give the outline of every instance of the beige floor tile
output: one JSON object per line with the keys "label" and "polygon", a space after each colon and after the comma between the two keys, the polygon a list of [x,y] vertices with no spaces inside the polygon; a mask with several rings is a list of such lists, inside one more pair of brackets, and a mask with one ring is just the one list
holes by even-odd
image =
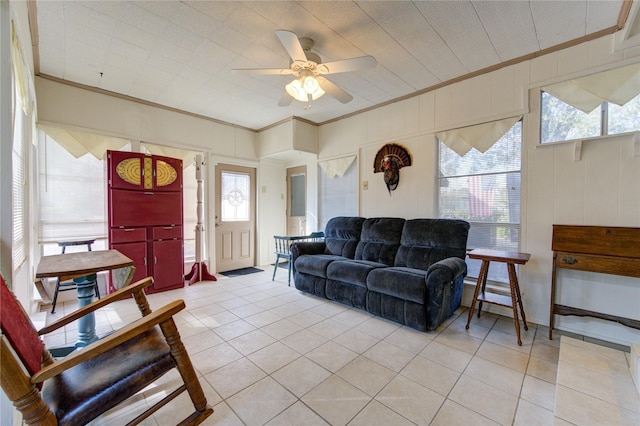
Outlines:
{"label": "beige floor tile", "polygon": [[276,342],[274,338],[261,330],[255,330],[228,341],[228,343],[245,356],[257,351]]}
{"label": "beige floor tile", "polygon": [[289,346],[296,351],[302,354],[305,354],[316,348],[326,342],[326,338],[310,331],[306,329],[304,329],[282,339],[281,342]]}
{"label": "beige floor tile", "polygon": [[299,401],[267,423],[268,426],[289,426],[294,425],[317,426],[329,425],[328,423],[315,413],[311,409],[301,402]]}
{"label": "beige floor tile", "polygon": [[281,316],[277,315],[270,311],[265,311],[250,316],[244,317],[245,321],[258,328],[268,325],[277,321],[281,320],[282,318]]}
{"label": "beige floor tile", "polygon": [[214,332],[223,339],[227,341],[257,329],[252,325],[243,320],[239,320],[213,329]]}
{"label": "beige floor tile", "polygon": [[332,425],[345,425],[359,413],[370,401],[371,397],[337,376],[333,375],[326,380],[300,399],[315,412]]}
{"label": "beige floor tile", "polygon": [[484,341],[478,350],[476,356],[493,362],[497,364],[501,365],[522,373],[526,372],[529,360],[529,356],[526,354],[513,349],[502,346],[488,341]]}
{"label": "beige floor tile", "polygon": [[548,382],[554,384],[556,383],[557,369],[557,364],[532,356],[530,356],[529,363],[526,374],[540,379]]}
{"label": "beige floor tile", "polygon": [[635,412],[640,414],[640,398],[637,393],[634,383],[629,372],[624,376],[612,376],[612,374],[604,374],[585,368],[574,365],[561,361],[558,366],[557,384],[564,386],[610,403]]}
{"label": "beige floor tile", "polygon": [[253,425],[260,424],[264,424],[275,417],[296,402],[297,398],[274,380],[270,377],[267,377],[225,400],[233,410],[244,423]]}
{"label": "beige floor tile", "polygon": [[388,368],[383,366],[364,356],[360,356],[352,361],[343,368],[337,372],[337,375],[368,394],[374,396],[396,376],[395,372]]}
{"label": "beige floor tile", "polygon": [[567,338],[563,336],[559,359],[562,362],[575,365],[581,367],[597,372],[618,377],[628,377],[628,364],[623,352],[613,349],[595,345],[591,343],[579,341],[574,339]]}
{"label": "beige floor tile", "polygon": [[246,358],[245,357],[226,365],[204,376],[204,378],[218,393],[221,397],[225,399],[266,377],[266,373]]}
{"label": "beige floor tile", "polygon": [[479,357],[474,357],[469,364],[463,374],[515,396],[519,396],[524,378],[524,373],[519,372]]}
{"label": "beige floor tile", "polygon": [[332,339],[336,337],[349,330],[350,328],[343,324],[333,320],[329,318],[313,325],[308,328],[311,331],[324,337],[328,339]]}
{"label": "beige floor tile", "polygon": [[309,327],[325,319],[322,315],[316,313],[311,311],[302,311],[288,317],[288,319],[299,325],[304,328]]}
{"label": "beige floor tile", "polygon": [[513,420],[518,400],[517,397],[470,377],[463,375],[457,383],[448,398],[455,402],[497,422],[503,425],[510,425]]}
{"label": "beige floor tile", "polygon": [[212,315],[204,316],[199,318],[201,322],[205,325],[210,328],[214,328],[237,321],[239,317],[228,311],[220,312]]}
{"label": "beige floor tile", "polygon": [[363,322],[373,317],[366,312],[355,308],[351,308],[333,316],[332,319],[339,322],[351,327],[354,327]]}
{"label": "beige floor tile", "polygon": [[464,371],[473,356],[468,353],[440,343],[436,341],[432,341],[419,355],[459,372]]}
{"label": "beige floor tile", "polygon": [[269,374],[279,369],[300,357],[300,354],[289,347],[283,344],[278,341],[268,346],[249,355],[248,358],[263,370]]}
{"label": "beige floor tile", "polygon": [[415,355],[395,345],[393,345],[384,341],[381,341],[365,352],[363,355],[392,370],[398,372],[408,364],[415,356]]}
{"label": "beige floor tile", "polygon": [[323,344],[306,354],[307,357],[328,370],[335,373],[358,356],[358,354],[332,341],[330,341]]}
{"label": "beige floor tile", "polygon": [[561,385],[556,385],[556,392],[555,416],[574,424],[579,425],[632,425],[637,426],[640,422],[640,416],[639,414],[571,389]]}
{"label": "beige floor tile", "polygon": [[361,331],[362,331],[375,337],[381,340],[395,331],[400,328],[400,325],[387,320],[381,319],[374,317],[370,317],[370,318],[359,324],[354,328]]}
{"label": "beige floor tile", "polygon": [[349,424],[349,426],[387,426],[391,425],[396,426],[410,426],[415,424],[373,399]]}
{"label": "beige floor tile", "polygon": [[206,426],[215,425],[228,426],[244,426],[244,424],[233,411],[225,402],[222,402],[213,407],[214,413],[201,425]]}
{"label": "beige floor tile", "polygon": [[332,340],[348,348],[357,353],[362,354],[378,342],[379,340],[374,337],[360,331],[354,330],[352,329],[345,332]]}
{"label": "beige floor tile", "polygon": [[559,346],[548,344],[549,340],[542,340],[540,341],[536,339],[534,342],[531,353],[531,356],[535,356],[537,357],[556,364],[559,360]]}
{"label": "beige floor tile", "polygon": [[451,330],[447,328],[440,333],[434,340],[434,341],[448,346],[453,348],[458,349],[473,355],[477,350],[481,344],[482,340],[454,330]]}
{"label": "beige floor tile", "polygon": [[514,426],[539,426],[554,425],[554,416],[553,411],[544,408],[525,400],[521,399],[519,402],[518,407],[514,421]]}
{"label": "beige floor tile", "polygon": [[500,345],[528,354],[530,354],[533,344],[533,340],[535,332],[530,329],[528,333],[521,329],[521,336],[522,346],[518,345],[517,338],[515,333],[508,333],[498,330],[493,330],[487,335],[486,340],[496,344]]}
{"label": "beige floor tile", "polygon": [[499,424],[475,412],[448,399],[447,399],[439,411],[431,424],[433,426],[466,426],[470,425],[477,426],[496,426]]}
{"label": "beige floor tile", "polygon": [[439,364],[424,357],[415,357],[400,373],[400,374],[444,396],[447,396],[460,376],[460,373]]}
{"label": "beige floor tile", "polygon": [[521,395],[520,394],[521,399],[530,402],[548,410],[553,411],[555,403],[555,385],[532,376],[526,375],[523,383]]}
{"label": "beige floor tile", "polygon": [[422,332],[405,327],[400,327],[384,338],[385,342],[393,344],[413,354],[417,354],[423,350],[432,340],[435,336],[428,333]]}
{"label": "beige floor tile", "polygon": [[474,314],[474,317],[468,329],[466,328],[467,318],[460,317],[447,328],[452,331],[456,331],[463,334],[480,339],[484,339],[491,330],[490,328],[484,327],[475,322],[477,318]]}
{"label": "beige floor tile", "polygon": [[243,357],[241,353],[226,342],[218,345],[208,350],[191,355],[190,357],[195,368],[200,375],[204,375],[221,367],[237,360]]}
{"label": "beige floor tile", "polygon": [[295,333],[301,330],[303,327],[285,318],[275,322],[261,328],[261,330],[265,332],[274,338],[279,340],[290,335]]}
{"label": "beige floor tile", "polygon": [[443,403],[445,398],[441,395],[414,382],[405,377],[398,375],[375,397],[376,400],[415,423],[419,425],[428,425],[433,419]]}
{"label": "beige floor tile", "polygon": [[305,357],[301,357],[288,364],[272,374],[272,377],[295,395],[300,398],[332,375],[332,373]]}

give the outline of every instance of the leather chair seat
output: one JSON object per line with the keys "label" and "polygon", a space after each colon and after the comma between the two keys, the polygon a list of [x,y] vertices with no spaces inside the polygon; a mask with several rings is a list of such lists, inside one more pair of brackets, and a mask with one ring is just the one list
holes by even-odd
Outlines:
{"label": "leather chair seat", "polygon": [[107,410],[114,407],[131,395],[132,390],[137,392],[176,366],[170,353],[170,349],[158,327],[156,327],[141,334],[139,338],[130,340],[116,348],[103,353],[80,364],[45,382],[41,396],[55,414],[60,425],[74,425],[85,424]]}

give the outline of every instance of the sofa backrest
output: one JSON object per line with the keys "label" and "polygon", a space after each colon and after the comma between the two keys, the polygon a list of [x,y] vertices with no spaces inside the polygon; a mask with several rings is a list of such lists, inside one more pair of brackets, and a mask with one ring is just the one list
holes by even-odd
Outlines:
{"label": "sofa backrest", "polygon": [[394,266],[395,257],[400,245],[405,219],[399,218],[368,218],[363,222],[361,237],[356,249],[355,259],[364,260],[382,263],[390,266]]}
{"label": "sofa backrest", "polygon": [[395,261],[395,266],[407,267],[426,270],[434,263],[449,257],[457,257],[465,260],[468,234],[470,226],[468,222],[462,220],[448,219],[414,219],[406,221],[403,229],[401,241]]}
{"label": "sofa backrest", "polygon": [[326,245],[325,254],[338,255],[353,259],[355,255],[356,248],[361,236],[362,226],[365,219],[361,217],[335,217],[329,220],[325,228],[325,238],[324,240]]}

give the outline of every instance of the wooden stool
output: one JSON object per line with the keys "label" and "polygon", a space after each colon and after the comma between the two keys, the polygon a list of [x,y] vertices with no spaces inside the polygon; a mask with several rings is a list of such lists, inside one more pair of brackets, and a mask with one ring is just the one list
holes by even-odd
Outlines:
{"label": "wooden stool", "polygon": [[[531,254],[525,253],[485,249],[475,249],[468,253],[468,258],[473,259],[481,260],[482,263],[469,313],[466,329],[469,329],[470,323],[474,312],[476,301],[480,301],[478,315],[479,318],[483,302],[490,303],[512,308],[513,312],[518,345],[522,345],[520,334],[520,329],[518,315],[518,305],[523,321],[525,330],[528,330],[515,268],[515,264],[525,265]],[[487,292],[485,291],[490,261],[506,263],[509,275],[510,293],[510,298],[505,295]]]}

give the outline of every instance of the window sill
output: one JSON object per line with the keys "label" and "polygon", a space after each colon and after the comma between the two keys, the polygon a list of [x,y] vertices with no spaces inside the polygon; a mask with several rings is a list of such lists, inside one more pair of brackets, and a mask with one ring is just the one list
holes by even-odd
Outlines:
{"label": "window sill", "polygon": [[573,144],[574,146],[574,161],[580,161],[581,159],[583,143],[597,142],[602,141],[619,141],[617,142],[629,141],[633,141],[633,156],[640,156],[640,131],[630,132],[612,135],[607,135],[595,137],[580,139],[563,141],[542,143],[537,144],[536,148],[556,147],[554,146]]}

